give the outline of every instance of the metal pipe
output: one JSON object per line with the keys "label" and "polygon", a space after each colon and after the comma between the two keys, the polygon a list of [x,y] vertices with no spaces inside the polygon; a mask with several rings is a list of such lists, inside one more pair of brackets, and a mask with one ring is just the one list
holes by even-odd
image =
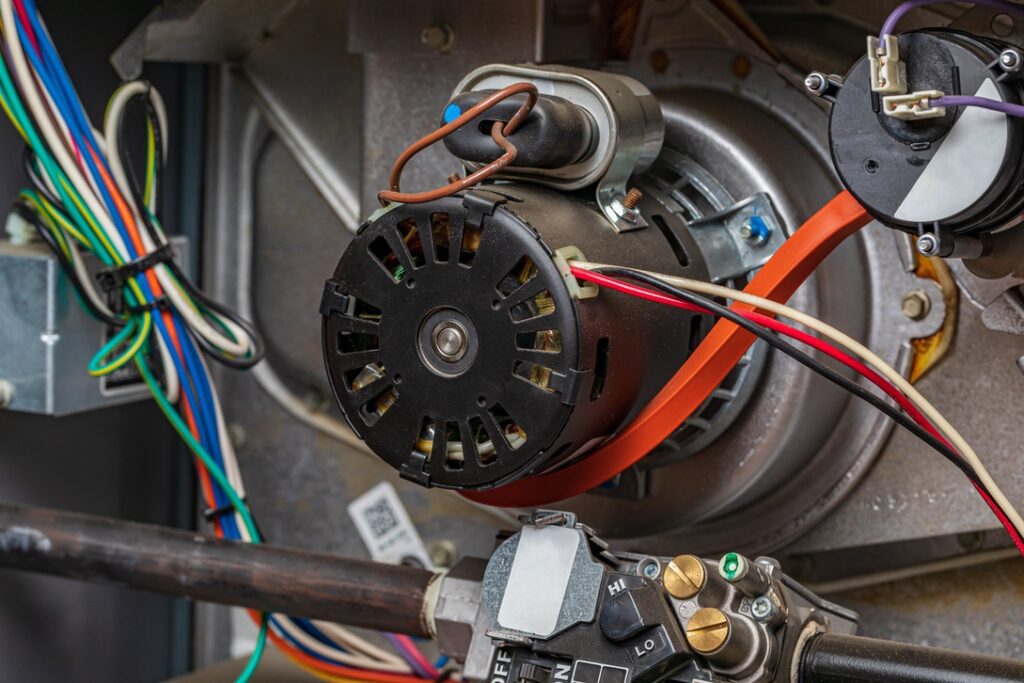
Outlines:
{"label": "metal pipe", "polygon": [[799,683],[862,683],[866,681],[884,681],[888,683],[1018,683],[1024,680],[1024,661],[878,640],[860,637],[831,634],[821,634],[809,640],[801,654]]}
{"label": "metal pipe", "polygon": [[433,637],[433,606],[440,575],[422,569],[384,564],[270,545],[254,545],[221,540],[179,530],[52,510],[0,504],[0,566],[90,581],[111,582],[143,590],[386,631]]}

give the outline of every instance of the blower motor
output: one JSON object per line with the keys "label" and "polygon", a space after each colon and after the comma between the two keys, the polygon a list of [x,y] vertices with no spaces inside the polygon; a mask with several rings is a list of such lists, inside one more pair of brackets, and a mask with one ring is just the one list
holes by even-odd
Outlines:
{"label": "blower motor", "polygon": [[[635,417],[687,358],[712,325],[704,316],[657,306],[576,280],[568,270],[572,260],[606,262],[704,280],[738,276],[763,262],[740,259],[741,238],[726,240],[712,227],[701,232],[688,221],[683,205],[693,203],[651,168],[662,147],[663,124],[656,100],[641,84],[624,77],[572,68],[487,66],[468,75],[444,110],[442,125],[498,89],[519,82],[534,82],[542,94],[528,117],[508,140],[520,150],[515,162],[486,184],[421,203],[390,203],[361,226],[325,287],[322,301],[324,357],[333,392],[350,426],[376,454],[409,479],[423,485],[457,489],[489,489],[584,457]],[[507,121],[525,99],[517,96],[486,112],[444,140],[469,173],[494,160],[499,152],[488,134],[494,121]],[[745,263],[733,273],[710,273],[710,261]]]}

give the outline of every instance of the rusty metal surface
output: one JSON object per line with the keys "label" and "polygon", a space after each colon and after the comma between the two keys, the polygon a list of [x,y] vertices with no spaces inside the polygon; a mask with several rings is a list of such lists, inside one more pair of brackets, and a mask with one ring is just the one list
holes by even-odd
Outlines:
{"label": "rusty metal surface", "polygon": [[946,647],[974,652],[1020,658],[1024,658],[1024,633],[1021,628],[1020,606],[1024,601],[1024,565],[1019,558],[993,564],[953,571],[896,583],[889,583],[828,597],[857,611],[863,620],[859,634],[915,644]]}
{"label": "rusty metal surface", "polygon": [[441,578],[433,572],[418,568],[385,564],[265,544],[256,545],[223,540],[170,528],[40,508],[0,504],[0,566],[90,581],[106,582],[159,593],[370,628],[430,637],[433,629],[426,605],[427,586]]}

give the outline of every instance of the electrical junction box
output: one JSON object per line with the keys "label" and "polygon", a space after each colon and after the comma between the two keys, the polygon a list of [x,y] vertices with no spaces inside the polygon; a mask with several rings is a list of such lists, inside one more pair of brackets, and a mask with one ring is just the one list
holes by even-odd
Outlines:
{"label": "electrical junction box", "polygon": [[[64,274],[59,262],[43,242],[20,244],[0,240],[0,382],[6,382],[14,390],[7,410],[58,416],[72,414],[147,398],[149,393],[134,364],[129,363],[110,374],[99,378],[89,375],[87,367],[94,354],[117,330],[92,318],[79,302],[73,286]],[[187,273],[188,241],[181,236],[171,239],[175,259]],[[90,269],[96,268],[96,260],[91,254],[82,253]]]}

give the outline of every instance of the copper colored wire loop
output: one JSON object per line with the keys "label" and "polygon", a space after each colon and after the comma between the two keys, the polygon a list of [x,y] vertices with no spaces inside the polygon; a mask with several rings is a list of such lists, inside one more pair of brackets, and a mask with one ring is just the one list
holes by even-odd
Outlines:
{"label": "copper colored wire loop", "polygon": [[[408,147],[397,159],[392,169],[390,179],[390,190],[378,192],[378,199],[385,205],[390,202],[409,203],[420,203],[435,200],[476,185],[509,165],[516,158],[517,148],[506,138],[518,129],[537,101],[538,93],[536,86],[530,83],[523,82],[510,85],[493,93],[449,123],[423,137]],[[527,92],[527,98],[508,122],[496,121],[491,128],[491,135],[495,142],[504,152],[502,156],[477,170],[466,177],[433,190],[413,193],[400,192],[400,179],[404,167],[416,154],[445,137],[502,101],[523,92]]]}

